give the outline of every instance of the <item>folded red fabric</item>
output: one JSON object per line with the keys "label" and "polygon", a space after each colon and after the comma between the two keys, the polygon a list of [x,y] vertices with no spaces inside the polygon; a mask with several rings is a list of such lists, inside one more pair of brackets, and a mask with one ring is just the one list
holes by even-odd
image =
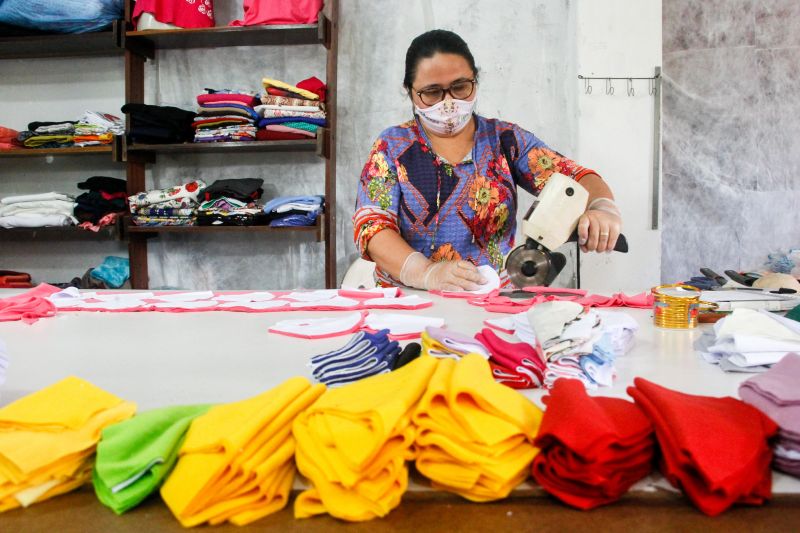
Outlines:
{"label": "folded red fabric", "polygon": [[322,103],[326,100],[326,91],[327,89],[326,84],[316,77],[313,76],[303,80],[296,84],[296,87],[312,92],[318,95]]}
{"label": "folded red fabric", "polygon": [[256,140],[307,140],[312,138],[298,133],[267,130],[262,128],[256,131]]}
{"label": "folded red fabric", "polygon": [[251,95],[235,93],[211,93],[209,94],[201,94],[197,96],[197,101],[200,105],[207,103],[236,101],[252,107],[259,105],[260,101],[255,96]]}
{"label": "folded red fabric", "polygon": [[516,388],[532,388],[541,387],[544,381],[545,364],[532,346],[523,342],[508,342],[501,338],[489,328],[485,328],[474,337],[489,350],[493,373],[495,380]]}
{"label": "folded red fabric", "polygon": [[542,450],[533,463],[532,472],[534,478],[546,491],[572,506],[585,510],[616,501],[637,481],[651,472],[655,447],[652,425],[640,408],[633,403],[622,399],[589,396],[581,382],[573,379],[561,379],[556,381],[548,396],[544,398],[547,408],[534,444]]}
{"label": "folded red fabric", "polygon": [[662,453],[660,464],[661,471],[673,486],[682,490],[698,509],[711,516],[719,514],[735,503],[762,504],[771,497],[771,476],[770,465],[772,453],[767,440],[777,433],[777,425],[757,409],[731,396],[721,398],[686,394],[665,388],[641,378],[635,378],[633,387],[628,387],[628,392],[653,424]]}

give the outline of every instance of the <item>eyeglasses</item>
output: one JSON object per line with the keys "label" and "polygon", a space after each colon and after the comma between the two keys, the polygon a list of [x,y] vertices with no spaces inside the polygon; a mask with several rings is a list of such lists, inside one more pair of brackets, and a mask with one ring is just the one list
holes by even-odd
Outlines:
{"label": "eyeglasses", "polygon": [[454,99],[463,100],[469,98],[473,93],[476,82],[475,78],[470,80],[458,80],[451,84],[448,88],[434,87],[430,87],[416,92],[421,101],[426,105],[431,106],[436,104],[442,101],[446,93],[450,95]]}

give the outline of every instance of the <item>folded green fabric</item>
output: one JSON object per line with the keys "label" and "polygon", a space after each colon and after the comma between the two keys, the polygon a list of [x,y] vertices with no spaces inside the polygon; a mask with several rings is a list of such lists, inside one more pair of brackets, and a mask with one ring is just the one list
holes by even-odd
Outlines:
{"label": "folded green fabric", "polygon": [[138,415],[121,423],[111,425],[103,430],[101,440],[97,446],[96,464],[93,473],[93,483],[98,499],[119,515],[138,505],[150,494],[158,489],[176,463],[178,452],[191,422],[209,409],[211,405],[169,407],[152,410]]}

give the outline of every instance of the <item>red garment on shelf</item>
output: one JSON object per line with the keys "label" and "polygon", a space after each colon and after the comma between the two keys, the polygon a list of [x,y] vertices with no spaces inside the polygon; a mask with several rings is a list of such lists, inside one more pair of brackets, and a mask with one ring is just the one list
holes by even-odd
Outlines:
{"label": "red garment on shelf", "polygon": [[256,135],[256,139],[260,141],[271,140],[307,140],[313,138],[308,136],[290,132],[286,132],[267,130],[262,128],[257,130]]}
{"label": "red garment on shelf", "polygon": [[203,28],[216,26],[213,11],[213,0],[194,0],[190,2],[186,0],[136,0],[132,17],[135,25],[142,13],[150,13],[159,22],[173,25],[183,28]]}
{"label": "red garment on shelf", "polygon": [[293,92],[278,88],[274,87],[268,87],[266,90],[269,95],[304,99],[305,98],[301,95]]}
{"label": "red garment on shelf", "polygon": [[7,270],[0,270],[0,288],[30,288],[32,287],[30,274],[26,273]]}
{"label": "red garment on shelf", "polygon": [[294,24],[313,24],[317,22],[319,13],[323,6],[323,0],[243,0],[243,19],[231,21],[230,26],[236,26]]}
{"label": "red garment on shelf", "polygon": [[252,107],[260,104],[260,101],[255,97],[256,96],[236,93],[205,93],[197,96],[197,100],[198,104],[212,103],[221,101],[226,102],[236,101]]}
{"label": "red garment on shelf", "polygon": [[21,320],[29,324],[35,322],[40,318],[50,317],[56,315],[56,307],[46,297],[61,290],[48,284],[41,284],[36,287],[24,293],[4,298],[0,298],[0,322]]}
{"label": "red garment on shelf", "polygon": [[0,150],[17,149],[23,147],[23,144],[16,139],[19,134],[19,132],[13,129],[1,126],[0,127]]}
{"label": "red garment on shelf", "polygon": [[558,379],[548,395],[544,398],[547,408],[534,444],[542,450],[533,462],[532,475],[544,489],[569,505],[585,510],[616,501],[637,481],[651,472],[655,447],[652,424],[636,404],[623,399],[589,396],[581,382],[573,379]]}
{"label": "red garment on shelf", "polygon": [[316,77],[313,76],[303,80],[295,85],[298,88],[306,90],[317,94],[323,103],[326,99],[326,94],[327,88],[326,84]]}
{"label": "red garment on shelf", "polygon": [[674,487],[682,489],[699,510],[710,516],[719,514],[735,503],[760,505],[771,497],[771,468],[772,452],[767,442],[777,431],[777,425],[757,409],[733,397],[714,397],[690,395],[665,388],[641,378],[635,378],[634,385],[627,390],[655,426],[656,435],[662,451],[661,471]]}

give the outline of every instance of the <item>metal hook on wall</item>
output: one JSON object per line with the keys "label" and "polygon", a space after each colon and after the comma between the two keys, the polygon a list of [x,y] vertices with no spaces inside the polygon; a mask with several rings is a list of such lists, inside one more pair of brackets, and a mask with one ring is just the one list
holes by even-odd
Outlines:
{"label": "metal hook on wall", "polygon": [[585,83],[585,94],[589,95],[593,93],[592,92],[591,80],[587,78],[584,79]]}
{"label": "metal hook on wall", "polygon": [[611,78],[606,78],[606,95],[614,95],[615,89],[612,84]]}
{"label": "metal hook on wall", "polygon": [[651,78],[648,83],[649,87],[649,95],[653,96],[656,95],[657,91],[657,87],[656,80],[655,78]]}
{"label": "metal hook on wall", "polygon": [[633,81],[630,77],[627,80],[627,94],[630,98],[631,97],[635,96],[635,91]]}

